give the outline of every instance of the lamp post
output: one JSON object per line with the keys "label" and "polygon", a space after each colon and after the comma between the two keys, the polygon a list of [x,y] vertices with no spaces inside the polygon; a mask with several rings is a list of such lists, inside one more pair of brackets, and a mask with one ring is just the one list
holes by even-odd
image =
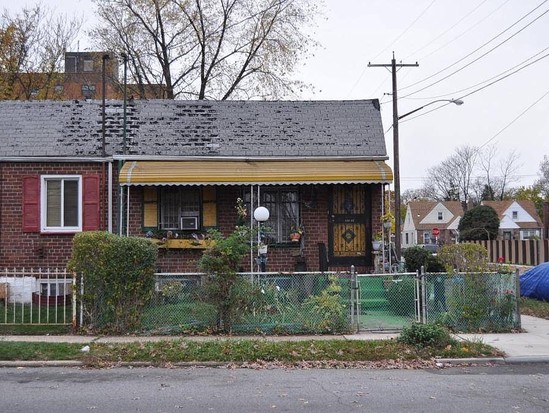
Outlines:
{"label": "lamp post", "polygon": [[264,272],[266,268],[266,245],[264,250],[262,250],[261,245],[261,223],[266,222],[269,218],[270,214],[267,208],[260,206],[254,210],[253,215],[258,224],[257,242],[258,250],[257,265],[258,263],[259,272]]}
{"label": "lamp post", "polygon": [[395,207],[395,246],[396,260],[400,263],[401,255],[401,232],[400,217],[401,213],[400,202],[400,183],[399,150],[399,121],[404,118],[423,109],[428,106],[440,102],[446,102],[453,103],[459,106],[465,103],[461,100],[457,99],[441,99],[433,101],[415,109],[402,115],[398,116],[398,111],[395,103],[393,110],[393,144],[394,164],[393,171],[394,175]]}

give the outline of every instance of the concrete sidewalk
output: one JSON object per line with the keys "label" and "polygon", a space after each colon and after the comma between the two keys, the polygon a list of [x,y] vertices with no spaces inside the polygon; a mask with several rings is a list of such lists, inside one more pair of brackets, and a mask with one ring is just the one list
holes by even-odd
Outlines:
{"label": "concrete sidewalk", "polygon": [[[528,316],[521,316],[521,322],[524,333],[480,334],[460,334],[455,336],[459,339],[473,341],[479,341],[492,346],[505,353],[505,357],[500,361],[508,363],[529,363],[536,362],[549,363],[549,320]],[[30,342],[58,342],[86,344],[99,343],[155,342],[169,340],[178,340],[182,339],[197,341],[228,340],[237,340],[245,338],[261,340],[276,341],[333,340],[337,339],[358,340],[376,340],[395,339],[399,335],[395,333],[360,333],[350,335],[296,336],[174,336],[83,336],[72,335],[52,336],[30,336],[12,335],[0,336],[0,343],[9,341]]]}

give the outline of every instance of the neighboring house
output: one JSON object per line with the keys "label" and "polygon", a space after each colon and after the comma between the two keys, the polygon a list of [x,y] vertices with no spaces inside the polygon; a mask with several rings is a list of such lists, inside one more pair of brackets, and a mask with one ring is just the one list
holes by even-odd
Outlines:
{"label": "neighboring house", "polygon": [[[354,264],[358,272],[372,270],[371,234],[381,230],[383,188],[393,180],[388,164],[378,100],[298,102],[134,100],[124,108],[123,101],[108,101],[104,110],[100,101],[0,101],[0,267],[64,267],[71,253],[72,236],[79,231],[106,230],[127,235],[146,236],[161,245],[157,271],[166,272],[197,271],[197,261],[207,244],[207,229],[216,228],[227,235],[239,223],[257,225],[252,218],[253,210],[260,204],[271,212],[263,242],[268,244],[267,271],[318,270],[348,270]],[[255,252],[251,247],[249,259],[242,264],[242,270],[255,269]],[[289,240],[294,227],[300,227],[304,234],[299,242]],[[240,197],[247,212],[246,217],[239,216],[236,206]]]}
{"label": "neighboring house", "polygon": [[[460,201],[446,201],[442,202],[430,201],[411,201],[408,205],[402,233],[403,248],[421,244],[435,244],[455,243],[459,236],[458,229],[460,220],[464,212]],[[500,220],[498,239],[512,239],[521,240],[542,237],[543,225],[532,201],[504,200],[506,201],[483,201],[482,205],[490,206],[495,210]],[[438,236],[433,234],[438,232]]]}
{"label": "neighboring house", "polygon": [[543,224],[536,210],[534,203],[529,200],[507,200],[505,201],[483,201],[482,205],[490,206],[495,210],[500,220],[498,239],[513,240],[538,239],[542,238],[543,230]]}
{"label": "neighboring house", "polygon": [[463,209],[459,201],[446,201],[442,202],[432,201],[410,201],[407,206],[406,215],[403,226],[402,239],[402,247],[405,248],[420,244],[436,244],[455,243],[457,238],[457,230],[460,220],[463,215]]}

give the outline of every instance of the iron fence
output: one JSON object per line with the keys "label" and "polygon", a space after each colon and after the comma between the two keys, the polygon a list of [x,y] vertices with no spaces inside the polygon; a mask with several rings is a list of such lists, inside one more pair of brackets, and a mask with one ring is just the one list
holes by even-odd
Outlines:
{"label": "iron fence", "polygon": [[74,323],[76,311],[75,303],[73,299],[73,288],[75,284],[75,277],[64,269],[17,269],[4,269],[0,274],[0,324],[5,325],[11,324],[24,325],[69,325]]}

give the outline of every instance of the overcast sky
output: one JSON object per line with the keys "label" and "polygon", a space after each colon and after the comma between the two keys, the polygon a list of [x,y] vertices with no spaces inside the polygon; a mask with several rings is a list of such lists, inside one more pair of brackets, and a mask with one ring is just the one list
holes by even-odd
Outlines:
{"label": "overcast sky", "polygon": [[[428,168],[447,158],[461,145],[487,146],[495,143],[500,159],[515,150],[520,156],[520,180],[515,184],[530,185],[536,180],[543,154],[549,154],[549,56],[549,12],[549,0],[325,0],[325,12],[314,31],[314,37],[323,44],[297,75],[299,79],[314,85],[316,91],[303,94],[302,99],[337,100],[378,98],[382,103],[383,120],[390,165],[392,166],[392,106],[390,73],[386,68],[368,67],[368,63],[389,64],[394,51],[397,63],[418,63],[419,67],[403,67],[398,72],[398,110],[401,115],[438,99],[462,98],[465,103],[461,106],[449,105],[433,111],[439,104],[431,105],[400,122],[400,161],[402,190],[421,187]],[[55,6],[58,11],[83,14],[88,23],[93,21],[93,6],[91,0],[42,0],[43,4]],[[0,0],[1,8],[34,4],[34,1]],[[504,74],[510,76],[499,81]]]}

